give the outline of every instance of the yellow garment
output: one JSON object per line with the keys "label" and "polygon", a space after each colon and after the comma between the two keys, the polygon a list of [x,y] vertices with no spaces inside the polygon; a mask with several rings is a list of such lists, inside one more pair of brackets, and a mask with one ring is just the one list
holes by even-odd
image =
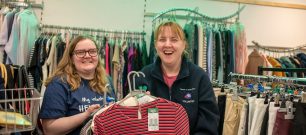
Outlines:
{"label": "yellow garment", "polygon": [[232,98],[232,94],[228,94],[226,100],[226,104],[224,117],[223,134],[224,135],[237,135],[238,133],[239,126],[241,114],[242,109],[246,101],[243,98],[239,97],[238,96],[238,100],[233,100]]}
{"label": "yellow garment", "polygon": [[12,75],[14,78],[14,67],[12,66],[10,66]]}
{"label": "yellow garment", "polygon": [[[113,67],[112,72],[113,70],[112,78],[113,76],[112,80],[113,79],[112,81],[115,92],[117,93],[118,83],[119,70],[120,70],[119,68],[121,67],[119,59],[119,52],[120,50],[118,40],[117,41],[115,45],[114,52],[112,60]],[[117,97],[119,95],[116,95],[117,100],[118,99],[121,97]]]}
{"label": "yellow garment", "polygon": [[7,83],[7,72],[6,68],[4,64],[0,64],[0,68],[2,77],[4,81],[4,86],[6,89]]}
{"label": "yellow garment", "polygon": [[20,114],[21,113],[12,112],[8,112],[0,111],[0,125],[9,125],[24,126],[31,126],[32,124],[25,116]]}
{"label": "yellow garment", "polygon": [[[281,64],[275,59],[271,57],[267,57],[267,58],[271,65],[275,68],[281,68]],[[273,72],[273,75],[281,77],[285,77],[285,72]]]}

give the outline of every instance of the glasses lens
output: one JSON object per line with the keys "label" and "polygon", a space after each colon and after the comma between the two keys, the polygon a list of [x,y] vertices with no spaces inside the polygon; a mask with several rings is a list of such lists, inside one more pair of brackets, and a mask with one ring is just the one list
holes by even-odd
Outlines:
{"label": "glasses lens", "polygon": [[88,51],[88,54],[92,57],[93,57],[97,56],[98,52],[97,53],[97,49],[91,49],[87,51],[85,50],[75,50],[74,53],[76,56],[81,58],[85,57],[85,56]]}
{"label": "glasses lens", "polygon": [[84,57],[86,53],[86,51],[84,50],[78,50],[74,52],[77,57]]}
{"label": "glasses lens", "polygon": [[97,50],[95,49],[91,50],[88,51],[88,52],[90,56],[95,57],[93,56],[97,56]]}

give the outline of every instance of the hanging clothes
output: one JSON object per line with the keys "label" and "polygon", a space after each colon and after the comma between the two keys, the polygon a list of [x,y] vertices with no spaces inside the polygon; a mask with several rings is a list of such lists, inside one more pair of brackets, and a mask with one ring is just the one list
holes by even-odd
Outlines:
{"label": "hanging clothes", "polygon": [[[271,65],[275,68],[281,68],[282,67],[280,63],[274,58],[270,57],[267,57],[267,58]],[[285,73],[283,72],[273,72],[273,75],[283,77],[285,77]]]}
{"label": "hanging clothes", "polygon": [[230,80],[227,80],[227,78],[228,74],[232,72],[233,74],[235,71],[235,54],[234,41],[234,37],[233,33],[229,30],[225,30],[224,32],[223,30],[223,38],[225,39],[223,39],[225,51],[224,54],[225,57],[223,58],[227,58],[225,60],[224,66],[225,64],[224,71],[224,83],[229,83]]}
{"label": "hanging clothes", "polygon": [[262,98],[259,98],[255,99],[254,109],[255,109],[253,113],[252,122],[250,126],[249,134],[252,135],[256,135],[260,134],[262,124],[265,112],[266,112],[266,109],[268,105],[266,104],[264,104],[264,99]]}
{"label": "hanging clothes", "polygon": [[[113,105],[99,115],[95,116],[94,123],[95,128],[94,129],[94,134],[137,134],[189,134],[189,125],[188,118],[187,114],[182,106],[176,103],[167,101],[167,100],[161,98],[157,98],[156,100],[140,105],[134,106],[124,106],[117,104]],[[157,122],[158,130],[150,131],[150,126],[152,126],[148,124],[153,122],[150,119],[150,115],[148,111],[149,108],[158,108],[158,118]]]}
{"label": "hanging clothes", "polygon": [[305,135],[306,133],[306,114],[305,110],[306,106],[306,103],[298,102],[293,103],[295,104],[294,106],[296,107],[295,116],[292,122],[293,123],[292,127],[294,127],[294,130],[291,130],[291,135]]}
{"label": "hanging clothes", "polygon": [[232,97],[233,95],[228,94],[226,98],[226,103],[224,119],[223,131],[223,135],[236,135],[238,134],[240,118],[243,106],[245,102],[245,100],[239,96],[237,100],[233,100]]}
{"label": "hanging clothes", "polygon": [[117,39],[115,46],[114,47],[114,54],[112,60],[112,64],[114,68],[112,71],[113,71],[112,76],[113,84],[116,94],[118,91],[117,92],[118,86],[118,79],[120,67],[119,53],[120,49],[118,41],[119,42]]}
{"label": "hanging clothes", "polygon": [[10,62],[17,65],[28,65],[28,60],[30,51],[32,48],[38,36],[38,21],[34,12],[32,9],[26,9],[22,11],[17,13],[16,13],[14,17],[14,21],[11,34],[9,40],[5,46],[5,50],[8,56]]}
{"label": "hanging clothes", "polygon": [[108,41],[106,41],[105,50],[105,69],[107,74],[110,75],[110,71],[109,66],[110,68],[109,64],[110,66],[109,57],[109,49],[110,51]]}
{"label": "hanging clothes", "polygon": [[187,54],[188,59],[194,63],[194,60],[193,62],[194,58],[193,59],[194,55],[194,52],[193,52],[195,44],[195,40],[196,38],[194,37],[198,35],[195,35],[195,26],[193,22],[185,24],[184,29],[184,31],[185,33],[188,46],[187,45],[186,50],[188,54],[188,56]]}
{"label": "hanging clothes", "polygon": [[[285,64],[285,68],[297,68],[291,61],[289,58],[290,57],[285,56],[281,56],[283,57],[280,57],[281,64],[282,62],[284,66]],[[286,72],[286,76],[289,77],[297,77],[297,73],[293,72],[294,73]]]}
{"label": "hanging clothes", "polygon": [[197,58],[197,63],[203,70],[207,71],[207,67],[206,60],[207,62],[206,53],[207,53],[206,48],[207,44],[206,42],[206,38],[205,27],[204,29],[201,23],[197,23],[198,37],[198,56],[196,56]]}
{"label": "hanging clothes", "polygon": [[147,48],[146,45],[147,47],[145,40],[144,39],[140,42],[142,43],[141,48],[141,54],[142,62],[142,66],[145,66],[149,64],[149,57],[147,52]]}
{"label": "hanging clothes", "polygon": [[224,122],[225,113],[226,103],[226,96],[224,93],[223,95],[219,95],[217,98],[217,100],[220,117],[219,123],[218,130],[219,135],[222,135],[223,134]]}
{"label": "hanging clothes", "polygon": [[248,62],[246,68],[245,73],[248,74],[258,75],[258,68],[259,66],[266,67],[267,67],[267,63],[266,62],[264,57],[263,59],[263,56],[257,51],[259,50],[254,49],[248,57]]}
{"label": "hanging clothes", "polygon": [[119,72],[118,77],[117,84],[118,82],[117,90],[117,94],[116,92],[117,98],[118,100],[122,99],[124,96],[124,92],[123,94],[124,88],[124,83],[125,85],[124,79],[125,75],[124,77],[124,70],[126,61],[124,56],[124,52],[126,51],[127,46],[126,41],[124,41],[121,43],[120,52],[119,50],[119,55],[120,67],[118,71]]}
{"label": "hanging clothes", "polygon": [[244,27],[241,23],[238,22],[231,26],[231,30],[234,34],[235,50],[235,52],[239,52],[240,53],[235,53],[235,61],[236,65],[235,69],[235,73],[239,73],[243,74],[245,73],[245,69],[248,62],[248,53],[246,41],[246,36],[245,32]]}
{"label": "hanging clothes", "polygon": [[267,135],[272,135],[273,129],[275,123],[277,110],[279,109],[279,106],[275,106],[275,102],[270,102],[269,107],[269,113],[268,128],[267,127],[268,131]]}
{"label": "hanging clothes", "polygon": [[149,54],[149,63],[148,64],[154,63],[154,62],[156,58],[156,53],[154,39],[155,41],[154,37],[155,39],[154,35],[154,31],[152,31],[150,39],[150,43]]}
{"label": "hanging clothes", "polygon": [[0,11],[0,31],[2,31],[3,27],[2,28],[4,21],[5,17],[8,12],[10,12],[10,8],[6,6],[4,7],[2,7]]}
{"label": "hanging clothes", "polygon": [[11,11],[7,13],[6,14],[4,17],[4,18],[3,22],[1,26],[0,37],[0,45],[4,45],[3,46],[8,42],[10,34],[11,34],[13,22],[14,21],[14,17],[17,12],[17,10],[12,10],[14,11]]}
{"label": "hanging clothes", "polygon": [[215,63],[214,65],[213,60],[213,56],[215,56],[213,52],[214,50],[213,41],[214,37],[212,31],[210,27],[207,27],[206,30],[205,34],[206,33],[207,49],[207,59],[206,57],[207,63],[206,61],[207,65],[206,63],[207,67],[207,72],[210,79],[212,82],[213,76],[213,71]]}
{"label": "hanging clothes", "polygon": [[215,35],[216,52],[215,57],[216,55],[216,69],[215,69],[217,73],[216,76],[217,74],[217,79],[219,83],[223,83],[224,77],[223,79],[224,73],[224,67],[223,56],[222,41],[220,32],[216,32]]}

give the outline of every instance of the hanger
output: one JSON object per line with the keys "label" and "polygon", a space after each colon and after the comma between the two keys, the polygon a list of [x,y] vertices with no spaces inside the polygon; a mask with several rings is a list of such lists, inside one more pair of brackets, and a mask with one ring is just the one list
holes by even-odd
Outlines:
{"label": "hanger", "polygon": [[[95,115],[100,114],[101,113],[109,107],[109,103],[113,102],[111,101],[107,98],[107,92],[105,91],[104,90],[103,101],[104,106],[102,106],[96,111],[91,114],[91,118]],[[108,82],[105,86],[105,88],[109,90],[110,85]]]}
{"label": "hanger", "polygon": [[123,29],[121,33],[121,38],[118,45],[121,46],[125,40],[126,36],[125,38],[125,31]]}
{"label": "hanger", "polygon": [[[103,98],[104,106],[107,106],[108,105],[107,100],[107,93],[108,92],[104,91],[104,96],[103,94],[104,97]],[[110,84],[106,84],[105,89],[106,87],[109,91]]]}
{"label": "hanger", "polygon": [[265,96],[264,104],[269,104],[269,93],[267,92]]}
{"label": "hanger", "polygon": [[[145,74],[142,72],[140,72],[132,71],[128,73],[128,78],[129,90],[129,94],[124,98],[120,101],[117,103],[123,106],[134,106],[149,102],[156,100],[157,98],[153,96],[146,94],[145,94],[144,90],[138,89],[135,88],[135,79],[136,75],[138,77],[145,77]],[[132,74],[133,76],[133,85],[132,85],[131,86],[130,78]],[[127,104],[127,102],[134,102],[131,104]],[[131,87],[133,86],[133,88]]]}
{"label": "hanger", "polygon": [[238,101],[239,100],[238,93],[238,89],[234,88],[235,89],[231,89],[233,90],[233,94],[231,98],[232,98],[232,101]]}
{"label": "hanger", "polygon": [[[145,94],[143,90],[136,89],[135,86],[135,77],[137,74],[137,77],[145,77],[145,74],[142,72],[141,72],[132,71],[128,73],[128,78],[129,90],[129,94],[127,96],[117,103],[118,104],[122,106],[138,106],[138,119],[142,119],[141,110],[141,106],[139,105],[144,104],[150,102],[151,102],[157,99],[156,97],[146,94]],[[133,90],[132,88],[130,80],[130,77],[133,73]]]}
{"label": "hanger", "polygon": [[280,95],[277,93],[275,97],[275,102],[274,107],[279,107],[280,106],[279,102],[280,98]]}
{"label": "hanger", "polygon": [[[103,98],[104,106],[102,106],[96,111],[91,114],[89,118],[86,118],[88,119],[84,121],[88,121],[90,119],[95,119],[95,115],[96,116],[100,114],[106,110],[113,105],[115,104],[108,104],[111,103],[107,101],[107,93],[108,92],[104,91],[104,95],[103,95],[104,97]],[[105,86],[105,88],[109,89],[110,85],[108,82]],[[92,122],[90,127],[92,128],[90,129],[94,129],[95,125],[94,127],[94,122]]]}

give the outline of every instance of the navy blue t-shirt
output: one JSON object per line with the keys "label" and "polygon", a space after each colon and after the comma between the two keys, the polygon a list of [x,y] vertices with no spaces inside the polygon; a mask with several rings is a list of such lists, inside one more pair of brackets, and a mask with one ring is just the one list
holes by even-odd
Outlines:
{"label": "navy blue t-shirt", "polygon": [[[70,87],[67,82],[63,82],[60,78],[54,78],[48,85],[44,94],[43,100],[39,116],[40,119],[53,119],[70,116],[86,111],[89,106],[93,104],[99,104],[102,106],[104,106],[103,100],[104,96],[96,92],[94,92],[90,89],[88,80],[82,79],[80,86],[77,90],[73,91],[70,90]],[[79,135],[80,131],[82,127],[81,126],[69,133],[69,135],[75,134]]]}

